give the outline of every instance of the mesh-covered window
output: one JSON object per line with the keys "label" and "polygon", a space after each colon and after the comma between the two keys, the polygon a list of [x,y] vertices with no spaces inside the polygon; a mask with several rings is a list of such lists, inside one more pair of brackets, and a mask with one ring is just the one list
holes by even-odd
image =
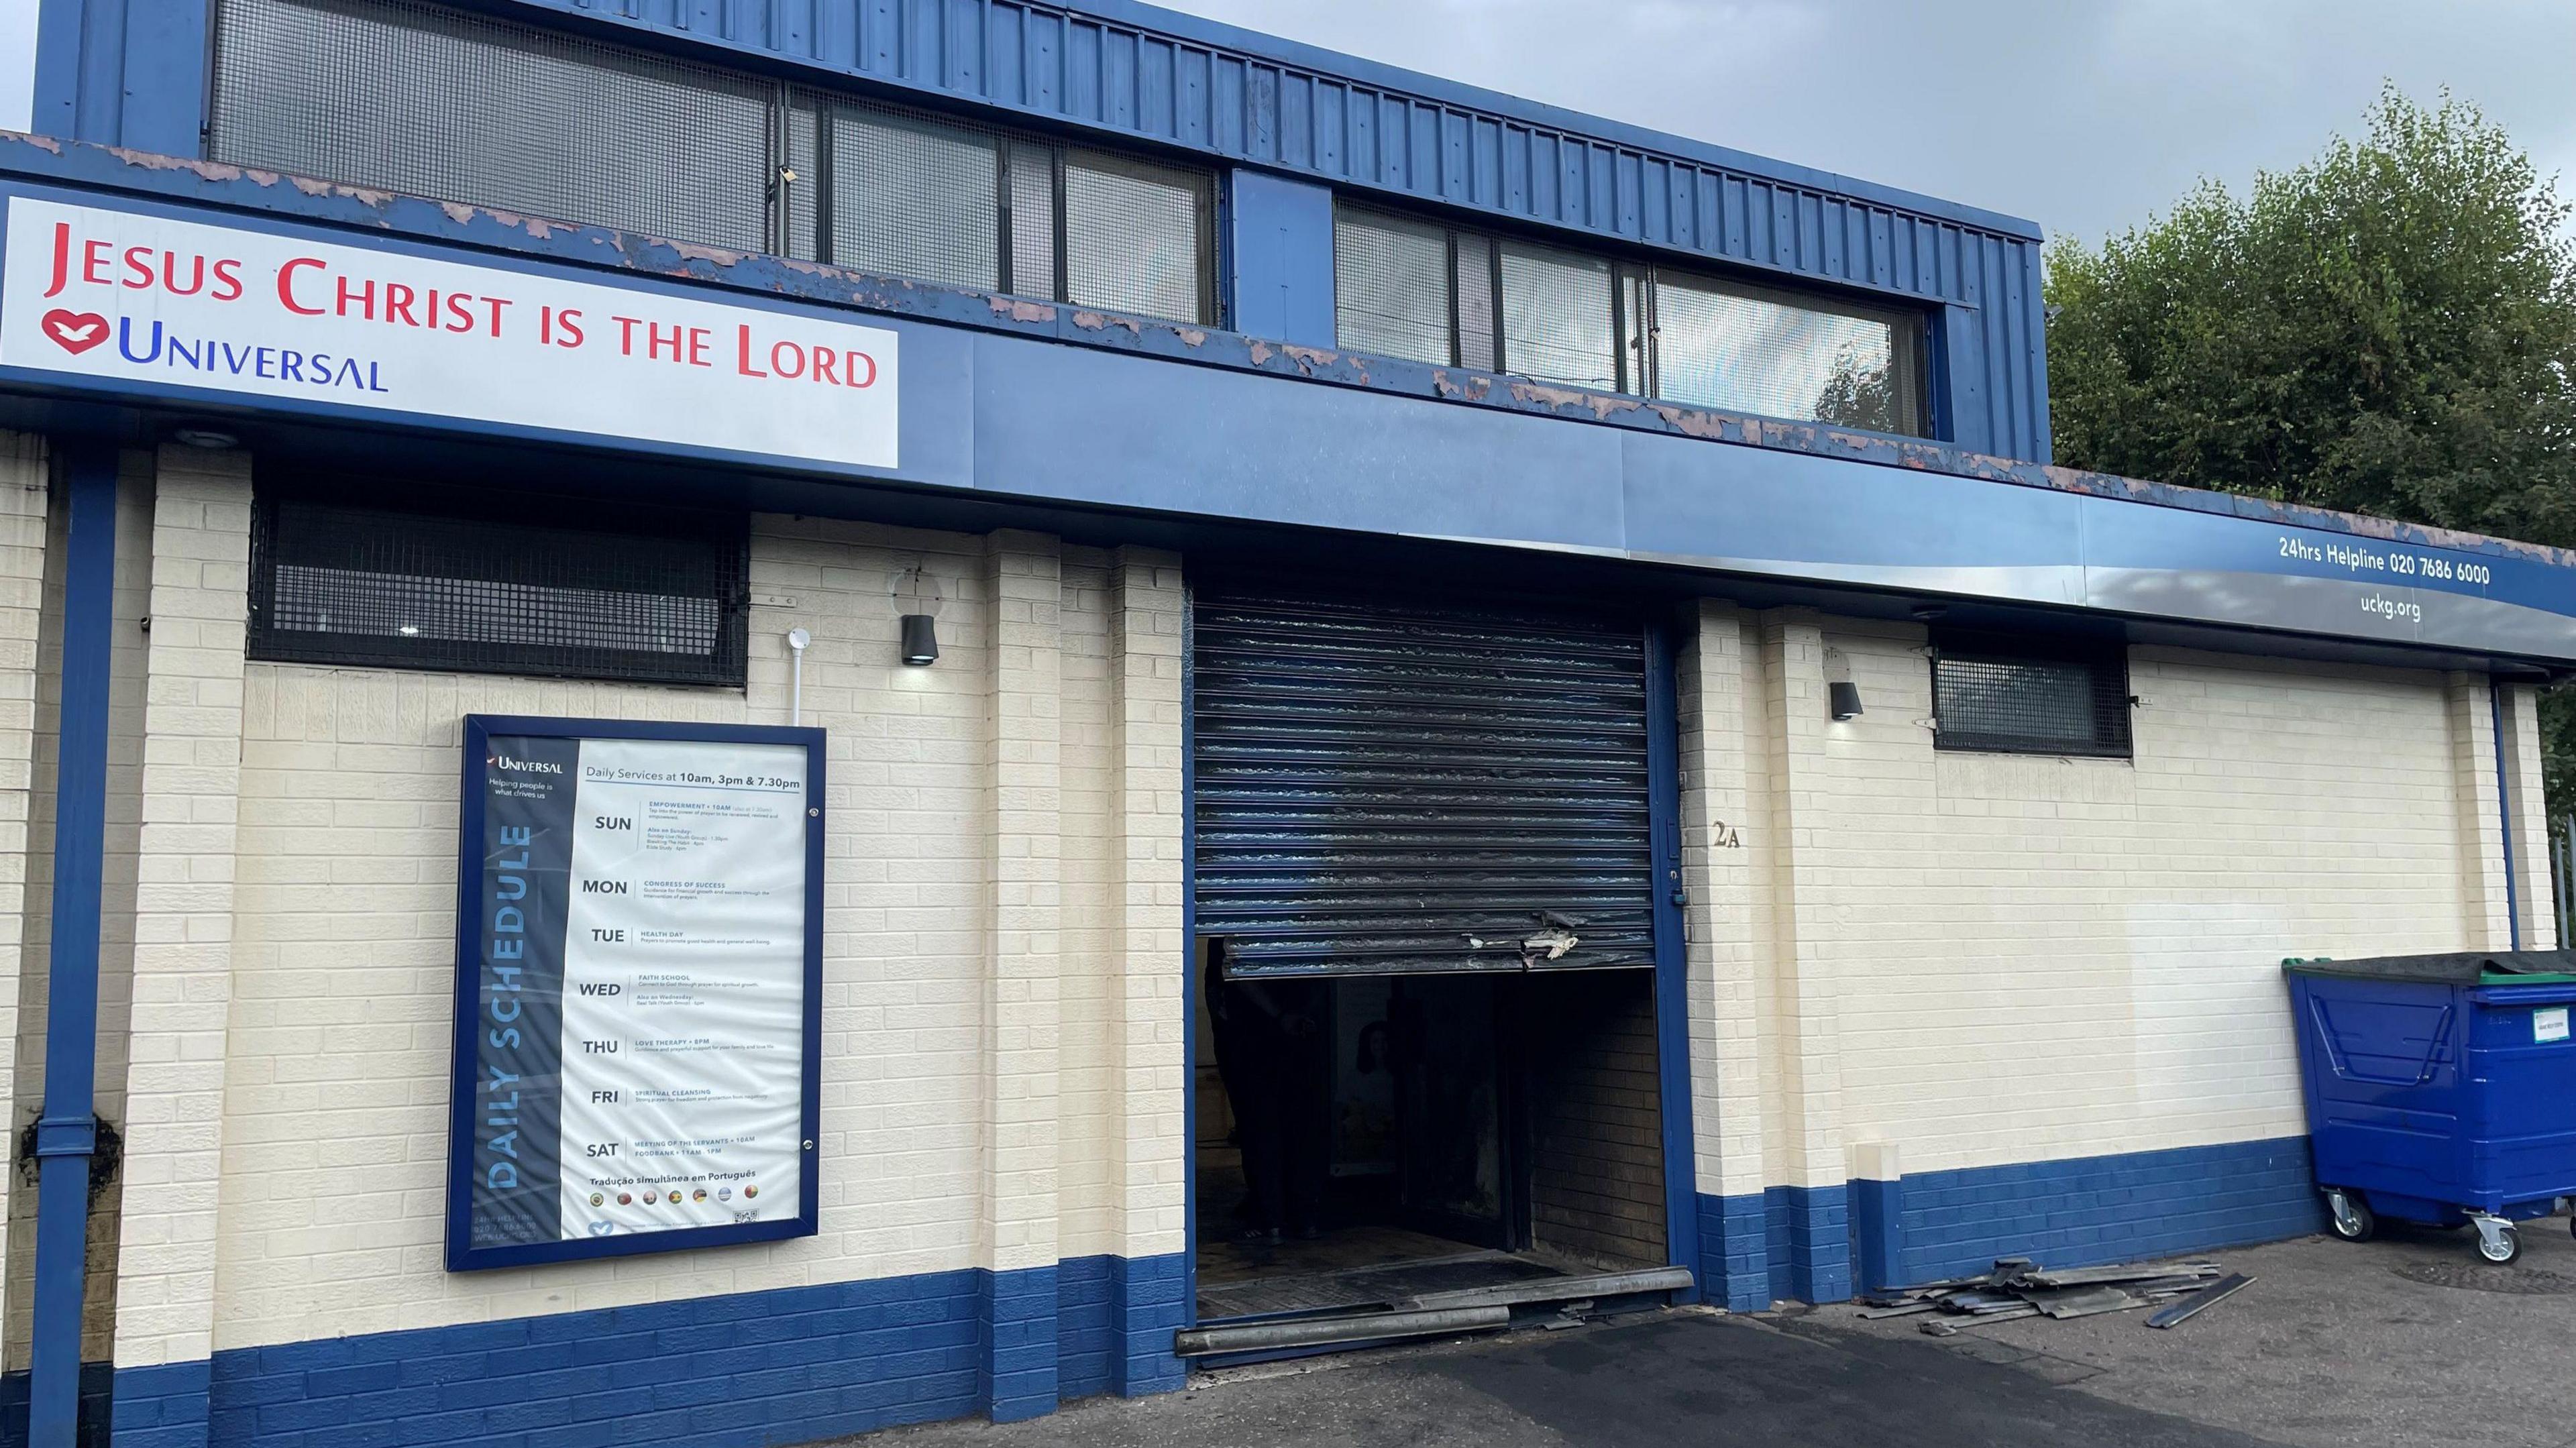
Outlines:
{"label": "mesh-covered window", "polygon": [[1496,301],[1495,246],[1490,237],[1462,233],[1455,237],[1458,346],[1458,365],[1481,370],[1500,370],[1501,339]]}
{"label": "mesh-covered window", "polygon": [[1345,349],[1497,371],[1711,407],[1910,436],[1927,436],[1925,327],[1919,315],[1635,265],[1345,205],[1336,217],[1337,332]]}
{"label": "mesh-covered window", "polygon": [[1213,322],[1213,175],[793,86],[417,0],[222,0],[218,15],[209,154],[222,161],[750,251],[763,250],[950,285],[997,290],[1194,323]]}
{"label": "mesh-covered window", "polygon": [[1515,374],[1593,388],[1616,389],[1620,383],[1613,328],[1613,266],[1605,258],[1509,241],[1501,243],[1499,268],[1504,368]]}
{"label": "mesh-covered window", "polygon": [[832,166],[833,260],[843,265],[983,290],[1003,288],[1001,232],[1001,142],[988,134],[874,110],[839,107],[832,112]]}
{"label": "mesh-covered window", "polygon": [[1015,140],[1005,147],[1008,210],[1004,221],[1009,234],[1010,290],[1021,294],[1052,298],[1061,295],[1058,256],[1060,237],[1056,199],[1057,177],[1054,148]]}
{"label": "mesh-covered window", "polygon": [[1952,750],[2128,757],[2132,747],[2125,651],[2120,645],[2061,644],[1955,635],[1937,642],[1932,665],[1936,747]]}
{"label": "mesh-covered window", "polygon": [[1336,218],[1335,250],[1336,326],[1339,347],[1442,365],[1454,361],[1450,243],[1446,229],[1379,213],[1344,211]]}
{"label": "mesh-covered window", "polygon": [[1924,431],[1916,323],[1889,313],[1826,306],[1804,299],[1705,279],[1658,273],[1652,292],[1656,396],[1697,405],[1915,436]]}
{"label": "mesh-covered window", "polygon": [[[634,508],[572,510],[516,497],[445,496],[404,511],[360,506],[299,490],[259,495],[254,533],[249,652],[253,658],[314,663],[720,685],[743,684],[746,652],[745,519]],[[608,527],[589,515],[612,513]]]}
{"label": "mesh-covered window", "polygon": [[821,220],[823,156],[828,148],[822,135],[830,114],[820,94],[794,90],[787,99],[784,116],[783,211],[785,233],[773,248],[777,253],[803,260],[821,260],[824,255]]}
{"label": "mesh-covered window", "polygon": [[775,87],[718,70],[436,6],[392,0],[225,0],[219,13],[208,151],[217,160],[749,250],[766,245],[770,109]]}
{"label": "mesh-covered window", "polygon": [[1188,322],[1210,322],[1213,181],[1209,173],[1058,146],[1030,136],[800,90],[789,100],[789,156],[810,153],[813,179],[805,189],[828,196],[828,203],[791,195],[788,207],[794,254],[869,270]]}
{"label": "mesh-covered window", "polygon": [[1068,152],[1063,161],[1064,300],[1080,305],[1184,321],[1208,321],[1208,228],[1212,210],[1212,183],[1207,173],[1085,151]]}

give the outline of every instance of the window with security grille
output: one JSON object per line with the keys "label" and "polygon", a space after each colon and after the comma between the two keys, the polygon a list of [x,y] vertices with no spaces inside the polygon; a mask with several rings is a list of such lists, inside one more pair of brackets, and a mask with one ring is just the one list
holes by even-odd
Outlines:
{"label": "window with security grille", "polygon": [[260,493],[254,530],[249,656],[277,661],[689,684],[741,685],[745,679],[747,522],[743,517],[624,505],[608,509],[498,495],[436,494],[398,511],[335,499],[317,486]]}
{"label": "window with security grille", "polygon": [[1211,260],[1217,182],[1204,170],[1148,162],[869,103],[798,92],[788,102],[788,158],[811,195],[788,206],[790,255],[886,273],[1183,322],[1214,322]]}
{"label": "window with security grille", "polygon": [[764,79],[417,0],[221,0],[208,151],[217,160],[750,251],[768,251],[899,276],[1201,324],[1213,323],[1214,175]]}
{"label": "window with security grille", "polygon": [[1335,229],[1335,278],[1338,345],[1345,349],[1442,365],[1455,364],[1451,239],[1446,229],[1384,214],[1345,211]]}
{"label": "window with security grille", "polygon": [[1946,750],[2127,757],[2133,752],[2125,648],[2117,644],[2058,643],[1955,634],[1936,641],[1932,666],[1936,747]]}
{"label": "window with security grille", "polygon": [[1063,300],[1080,305],[1183,321],[1209,321],[1206,238],[1213,207],[1212,181],[1204,173],[1095,152],[1071,150],[1064,155],[1063,204],[1065,280]]}
{"label": "window with security grille", "polygon": [[208,148],[212,159],[744,250],[762,250],[767,234],[770,113],[776,86],[724,71],[411,0],[224,0],[218,16]]}
{"label": "window with security grille", "polygon": [[1507,370],[1535,378],[1606,390],[1623,390],[1620,363],[1615,344],[1614,267],[1607,260],[1561,249],[1508,241],[1499,244],[1501,347]]}
{"label": "window with security grille", "polygon": [[891,113],[836,107],[831,111],[830,144],[834,180],[830,224],[835,260],[870,270],[989,290],[1004,288],[1001,212],[1006,150],[999,138]]}
{"label": "window with security grille", "polygon": [[790,203],[788,254],[856,268],[1178,321],[1212,322],[1213,177],[1205,171],[1138,160],[954,120],[800,91],[789,99],[789,164],[813,195]]}
{"label": "window with security grille", "polygon": [[1917,313],[1691,274],[1485,234],[1347,204],[1336,217],[1337,341],[1345,349],[1502,372],[1702,406],[1909,436],[1929,436],[1927,320]]}

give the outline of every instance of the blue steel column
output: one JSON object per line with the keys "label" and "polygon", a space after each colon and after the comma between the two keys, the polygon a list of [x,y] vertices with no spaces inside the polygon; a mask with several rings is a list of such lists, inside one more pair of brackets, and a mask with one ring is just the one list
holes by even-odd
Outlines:
{"label": "blue steel column", "polygon": [[1689,1004],[1680,805],[1678,686],[1672,632],[1665,625],[1646,629],[1649,800],[1655,953],[1654,992],[1668,1263],[1689,1268],[1698,1280],[1694,1289],[1674,1295],[1677,1301],[1697,1301],[1712,1295],[1724,1300],[1725,1284],[1711,1282],[1701,1254],[1688,1016]]}
{"label": "blue steel column", "polygon": [[74,1448],[79,1398],[89,1178],[95,1148],[94,1101],[111,642],[117,455],[112,445],[82,442],[63,447],[68,513],[44,1091],[36,1142],[39,1176],[29,1430],[29,1448]]}
{"label": "blue steel column", "polygon": [[2508,750],[2505,736],[2504,683],[2491,679],[2490,692],[2496,762],[2503,863],[2508,908],[2509,949],[2522,950],[2522,930],[2519,914],[2519,883],[2516,877],[2512,774],[2508,767]]}

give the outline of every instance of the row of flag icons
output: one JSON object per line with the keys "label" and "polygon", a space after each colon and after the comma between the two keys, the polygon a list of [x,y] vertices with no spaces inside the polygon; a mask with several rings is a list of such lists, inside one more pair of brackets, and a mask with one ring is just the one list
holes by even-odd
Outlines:
{"label": "row of flag icons", "polygon": [[[640,1204],[649,1205],[664,1203],[675,1205],[683,1202],[683,1193],[675,1188],[665,1193],[647,1192],[640,1195]],[[720,1202],[729,1202],[735,1196],[732,1186],[721,1186],[714,1190],[713,1197]],[[615,1197],[616,1204],[622,1206],[638,1204],[639,1199],[634,1193],[620,1192]],[[607,1193],[595,1192],[589,1196],[590,1206],[599,1207],[607,1204]],[[694,1190],[689,1199],[703,1204],[710,1196],[708,1189],[702,1187]],[[756,1185],[747,1184],[740,1190],[746,1200],[756,1199],[760,1192]]]}

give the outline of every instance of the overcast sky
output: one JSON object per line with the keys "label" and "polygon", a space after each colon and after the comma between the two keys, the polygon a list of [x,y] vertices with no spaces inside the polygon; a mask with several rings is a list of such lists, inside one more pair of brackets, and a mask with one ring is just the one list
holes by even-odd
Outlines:
{"label": "overcast sky", "polygon": [[[2257,169],[2297,165],[2337,130],[2353,131],[2386,76],[2427,100],[2445,84],[2504,123],[2544,170],[2576,180],[2576,0],[1581,0],[1178,0],[1176,8],[1508,92],[2026,217],[2091,241],[2164,208],[2203,174],[2241,188]],[[0,127],[26,126],[36,0],[0,0]]]}
{"label": "overcast sky", "polygon": [[2333,131],[2354,132],[2386,76],[2427,101],[2445,84],[2501,121],[2542,167],[2576,183],[2576,0],[1583,0],[1168,0],[1178,9],[1555,104],[2013,214],[2092,241],[2165,208],[2203,174],[2241,189],[2258,169],[2291,167],[2313,154]]}

